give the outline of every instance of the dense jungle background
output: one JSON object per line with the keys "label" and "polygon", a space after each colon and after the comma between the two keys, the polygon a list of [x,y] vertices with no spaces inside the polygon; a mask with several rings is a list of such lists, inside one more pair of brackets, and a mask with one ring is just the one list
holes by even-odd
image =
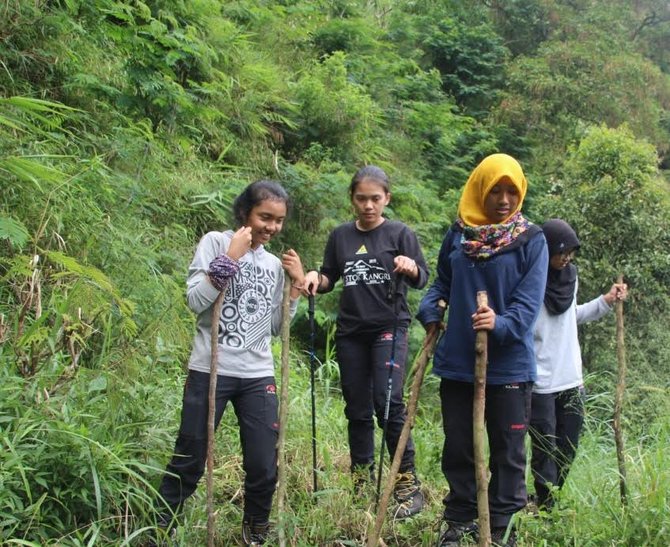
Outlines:
{"label": "dense jungle background", "polygon": [[[482,0],[469,2],[426,0],[1,0],[0,17],[0,543],[7,545],[142,545],[156,524],[152,506],[158,481],[173,447],[194,320],[185,303],[185,276],[195,245],[204,232],[229,227],[230,200],[249,182],[263,176],[282,180],[294,200],[291,219],[271,250],[298,249],[307,268],[317,268],[329,228],[353,217],[346,187],[357,166],[377,163],[391,175],[393,196],[388,215],[403,220],[417,232],[432,270],[443,234],[454,219],[461,188],[470,170],[487,154],[500,151],[515,155],[526,168],[531,190],[523,211],[536,223],[558,215],[575,226],[583,245],[576,262],[580,270],[580,302],[602,294],[622,271],[631,289],[625,312],[628,373],[624,415],[629,504],[622,508],[612,429],[616,358],[614,314],[580,329],[587,379],[587,425],[582,448],[557,508],[549,515],[518,515],[521,545],[670,545],[670,191],[670,3],[659,0]],[[359,499],[351,496],[345,424],[332,345],[337,294],[317,298],[317,424],[321,491],[311,494],[308,326],[304,301],[292,326],[288,444],[289,492],[287,513],[282,516],[292,545],[361,545],[371,518],[373,492]],[[412,521],[386,524],[382,535],[388,545],[430,545],[436,538],[446,483],[439,469],[442,438],[436,377],[425,381],[415,433],[419,468],[429,507]],[[241,458],[234,413],[229,408],[218,433],[215,474],[219,545],[240,543]],[[185,545],[205,544],[205,484],[188,503],[176,542]],[[412,353],[421,347],[422,327],[412,326]]]}

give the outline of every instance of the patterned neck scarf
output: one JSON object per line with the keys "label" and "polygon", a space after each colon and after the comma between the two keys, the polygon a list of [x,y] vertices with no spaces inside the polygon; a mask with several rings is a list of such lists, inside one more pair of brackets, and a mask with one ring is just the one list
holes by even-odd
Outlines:
{"label": "patterned neck scarf", "polygon": [[528,220],[518,211],[508,219],[505,223],[474,226],[467,226],[461,219],[457,219],[457,223],[462,229],[461,243],[464,254],[469,257],[480,260],[487,259],[501,251],[514,242],[521,234],[527,230],[530,224]]}

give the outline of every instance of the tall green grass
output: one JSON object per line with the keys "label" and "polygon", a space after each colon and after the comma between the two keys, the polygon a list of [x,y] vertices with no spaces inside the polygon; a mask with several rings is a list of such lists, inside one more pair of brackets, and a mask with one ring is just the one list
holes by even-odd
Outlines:
{"label": "tall green grass", "polygon": [[[643,437],[630,433],[627,454],[629,505],[625,509],[620,503],[616,457],[611,428],[596,415],[606,396],[592,398],[583,442],[567,483],[559,496],[559,502],[553,513],[537,516],[524,511],[516,517],[520,545],[649,545],[662,546],[670,544],[670,528],[666,522],[670,513],[670,474],[667,451],[670,441],[670,421],[663,415]],[[364,545],[374,513],[375,485],[371,483],[361,496],[354,495],[350,475],[343,402],[338,388],[336,363],[328,360],[320,366],[317,383],[318,493],[312,493],[309,365],[305,355],[293,352],[290,382],[289,426],[287,439],[288,477],[288,498],[286,514],[272,514],[273,523],[287,527],[290,545]],[[433,545],[437,539],[442,510],[442,499],[448,490],[440,469],[442,435],[437,378],[429,375],[423,387],[417,424],[413,433],[417,451],[417,465],[427,502],[425,510],[419,516],[404,522],[386,521],[381,537],[389,545],[406,546]],[[218,536],[221,546],[239,543],[242,512],[242,469],[235,417],[231,409],[225,415],[218,437],[216,479],[218,515]],[[204,488],[200,488],[188,505],[179,539],[184,545],[202,544],[205,537]]]}
{"label": "tall green grass", "polygon": [[[141,545],[154,530],[156,489],[172,449],[178,424],[184,373],[179,365],[137,360],[116,371],[81,370],[67,392],[46,399],[34,380],[21,379],[4,368],[0,401],[0,539],[3,544],[46,545]],[[607,395],[591,398],[586,430],[578,455],[555,510],[549,514],[520,513],[517,519],[520,545],[670,545],[670,468],[667,449],[670,444],[670,419],[662,415],[641,434],[630,430],[627,437],[628,507],[620,504],[614,444],[609,424],[599,417]],[[312,492],[309,364],[307,355],[295,347],[292,354],[287,445],[288,469],[288,497],[285,515],[272,514],[274,524],[286,526],[291,545],[363,545],[373,517],[374,485],[355,497],[350,476],[343,402],[338,387],[337,365],[330,359],[321,363],[316,378],[319,492]],[[411,520],[395,523],[388,518],[381,535],[388,545],[408,546],[431,545],[436,539],[447,485],[440,471],[442,437],[437,378],[429,376],[424,384],[414,436],[417,452],[417,467],[426,497],[426,510]],[[218,545],[231,545],[240,543],[243,474],[236,419],[229,406],[217,434],[215,485]],[[202,545],[206,537],[205,488],[204,483],[187,503],[177,535],[178,545]]]}

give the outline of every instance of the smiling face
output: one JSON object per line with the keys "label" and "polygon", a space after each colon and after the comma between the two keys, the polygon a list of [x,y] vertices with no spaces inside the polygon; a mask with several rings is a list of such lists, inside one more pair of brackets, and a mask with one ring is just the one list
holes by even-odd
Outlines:
{"label": "smiling face", "polygon": [[360,229],[365,230],[370,230],[380,225],[384,220],[382,216],[385,206],[389,203],[391,195],[386,190],[384,185],[380,182],[371,178],[365,178],[358,183],[352,193],[351,199],[358,219],[357,224]]}
{"label": "smiling face", "polygon": [[485,214],[491,223],[501,223],[506,220],[516,211],[520,201],[520,196],[517,187],[508,180],[503,178],[496,185],[491,188],[484,201],[484,210]]}
{"label": "smiling face", "polygon": [[251,227],[252,243],[251,247],[255,249],[262,244],[267,244],[271,238],[278,234],[281,230],[287,213],[287,207],[285,201],[277,199],[265,199],[252,208],[246,220],[245,225]]}

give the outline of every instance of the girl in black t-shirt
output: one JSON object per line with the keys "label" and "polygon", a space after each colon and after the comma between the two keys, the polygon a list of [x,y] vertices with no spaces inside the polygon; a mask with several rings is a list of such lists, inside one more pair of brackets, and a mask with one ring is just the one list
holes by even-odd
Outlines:
{"label": "girl in black t-shirt", "polygon": [[[386,219],[383,212],[391,197],[388,177],[381,168],[366,165],[355,174],[350,185],[350,195],[357,219],[334,228],[329,237],[320,271],[309,271],[305,278],[304,291],[306,295],[330,292],[340,278],[343,284],[337,320],[336,347],[347,420],[352,472],[357,486],[374,475],[374,413],[379,427],[383,429],[389,372],[392,366],[392,387],[385,441],[392,459],[406,416],[403,400],[403,385],[407,352],[407,331],[410,321],[406,296],[408,286],[419,289],[427,285],[428,271],[416,235],[403,223]],[[411,437],[404,452],[393,495],[398,503],[395,518],[406,518],[419,512],[423,507],[423,497],[414,467],[414,447]]]}

